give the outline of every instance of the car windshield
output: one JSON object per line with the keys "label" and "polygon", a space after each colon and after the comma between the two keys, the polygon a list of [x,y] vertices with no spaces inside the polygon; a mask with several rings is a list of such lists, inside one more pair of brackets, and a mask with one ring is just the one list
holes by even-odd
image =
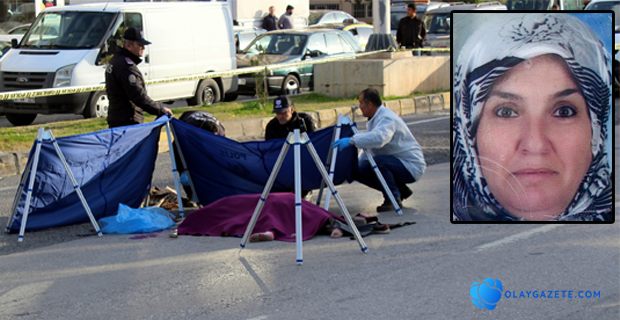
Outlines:
{"label": "car windshield", "polygon": [[424,21],[426,31],[430,34],[450,34],[450,12],[445,13],[437,14],[432,14],[430,13],[425,16]]}
{"label": "car windshield", "polygon": [[308,20],[308,25],[310,25],[317,24],[321,18],[325,13],[326,12],[312,12],[314,13],[310,13]]}
{"label": "car windshield", "polygon": [[550,2],[553,0],[507,0],[506,5],[508,10],[546,10],[550,8]]}
{"label": "car windshield", "polygon": [[616,1],[608,1],[604,2],[598,2],[590,4],[587,9],[590,10],[610,10],[614,11],[615,15],[614,16],[614,23],[616,31],[619,31],[620,26],[618,22],[619,20],[618,16],[620,15],[620,3]]}
{"label": "car windshield", "polygon": [[256,38],[244,51],[244,53],[251,54],[263,54],[286,55],[301,55],[306,45],[308,36],[301,34],[265,34]]}
{"label": "car windshield", "polygon": [[51,48],[74,49],[87,49],[95,47],[99,45],[114,19],[115,13],[68,11],[70,12],[50,12],[41,14],[25,36],[21,43],[21,47],[26,48],[37,48],[44,49]]}

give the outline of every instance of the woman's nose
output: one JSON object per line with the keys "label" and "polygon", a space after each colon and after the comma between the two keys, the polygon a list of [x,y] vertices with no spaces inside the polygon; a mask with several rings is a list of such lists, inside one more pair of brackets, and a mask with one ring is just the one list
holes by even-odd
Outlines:
{"label": "woman's nose", "polygon": [[522,126],[518,146],[520,152],[530,154],[546,154],[551,148],[551,141],[549,138],[549,132],[548,128],[549,124],[542,119],[537,118],[535,119],[528,119],[526,124]]}

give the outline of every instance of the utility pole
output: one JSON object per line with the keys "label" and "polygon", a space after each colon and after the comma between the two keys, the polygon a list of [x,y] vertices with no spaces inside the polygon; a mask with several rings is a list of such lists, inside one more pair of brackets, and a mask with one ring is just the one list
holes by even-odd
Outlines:
{"label": "utility pole", "polygon": [[372,6],[373,23],[374,33],[386,34],[390,34],[391,30],[390,13],[390,9],[391,5],[390,0],[372,0]]}

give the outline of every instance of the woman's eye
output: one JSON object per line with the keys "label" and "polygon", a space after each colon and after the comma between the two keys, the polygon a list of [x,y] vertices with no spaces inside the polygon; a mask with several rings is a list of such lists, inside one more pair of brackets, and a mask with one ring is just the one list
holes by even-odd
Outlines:
{"label": "woman's eye", "polygon": [[570,106],[561,106],[554,111],[553,115],[557,117],[572,117],[576,115],[576,111],[574,107]]}
{"label": "woman's eye", "polygon": [[509,118],[516,117],[519,115],[518,114],[514,109],[507,107],[500,107],[495,110],[495,112],[496,116],[502,118]]}

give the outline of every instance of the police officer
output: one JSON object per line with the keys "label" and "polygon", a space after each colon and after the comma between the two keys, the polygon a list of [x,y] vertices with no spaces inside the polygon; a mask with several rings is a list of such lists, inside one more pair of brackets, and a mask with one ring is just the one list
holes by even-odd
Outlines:
{"label": "police officer", "polygon": [[144,47],[151,43],[142,37],[141,32],[134,28],[128,28],[124,34],[124,46],[112,59],[107,67],[105,76],[106,84],[106,89],[109,101],[109,106],[107,122],[110,128],[142,123],[144,119],[143,114],[143,110],[158,117],[165,114],[172,115],[172,111],[168,108],[164,107],[159,103],[152,100],[147,94],[143,77],[137,65],[142,62],[141,58],[144,53]]}
{"label": "police officer", "polygon": [[301,112],[299,113],[295,111],[292,101],[286,95],[281,95],[274,100],[273,107],[273,113],[275,113],[275,117],[268,122],[265,131],[265,140],[284,138],[288,137],[288,133],[299,127],[303,120],[306,132],[310,133],[315,131],[315,125],[312,119],[308,114]]}

